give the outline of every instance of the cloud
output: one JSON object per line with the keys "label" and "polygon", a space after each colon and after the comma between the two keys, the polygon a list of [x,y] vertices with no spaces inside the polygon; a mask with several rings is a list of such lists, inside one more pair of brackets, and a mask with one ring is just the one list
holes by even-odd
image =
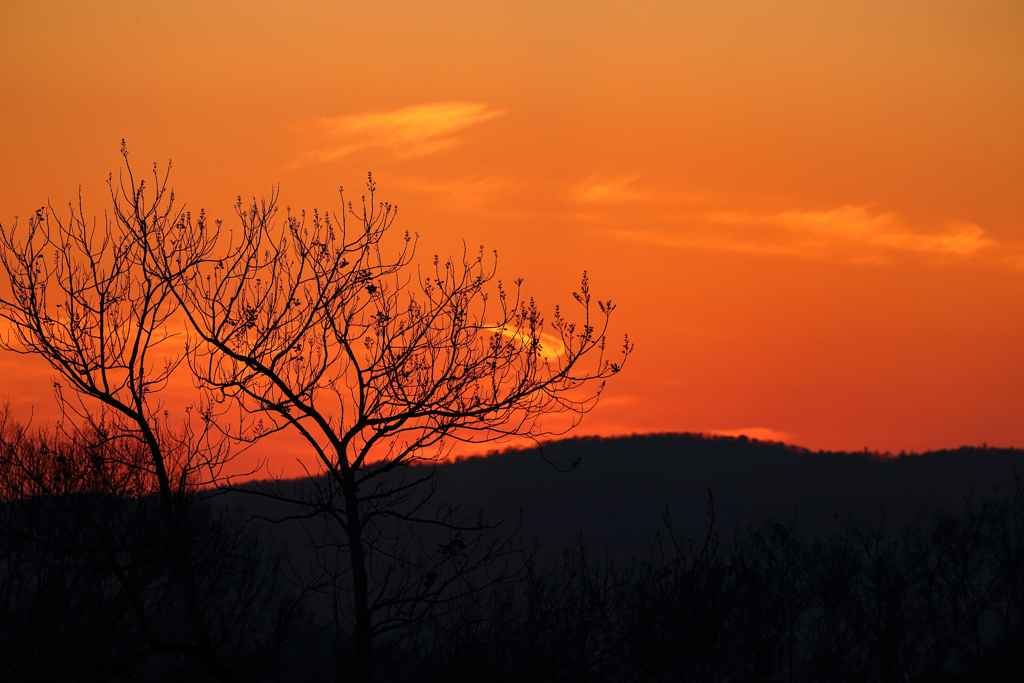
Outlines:
{"label": "cloud", "polygon": [[895,213],[872,214],[867,207],[845,206],[831,211],[790,211],[779,213],[768,219],[767,223],[787,232],[804,245],[825,249],[848,246],[895,250],[937,255],[970,256],[994,243],[977,224],[949,221],[941,231],[920,231],[902,222]]}
{"label": "cloud", "polygon": [[622,203],[646,201],[652,197],[650,191],[630,186],[640,177],[635,175],[631,176],[618,176],[613,178],[603,179],[595,174],[572,189],[572,196],[576,201],[586,203]]}
{"label": "cloud", "polygon": [[375,112],[321,119],[316,124],[320,143],[317,150],[306,153],[308,157],[321,162],[331,161],[364,149],[387,149],[400,158],[414,158],[426,156],[458,145],[461,141],[455,136],[458,132],[502,115],[507,112],[488,108],[487,104],[468,102],[445,102],[410,106],[391,111]]}
{"label": "cloud", "polygon": [[933,257],[962,259],[979,256],[1000,245],[979,226],[972,223],[948,221],[939,229],[925,229],[905,223],[896,213],[878,213],[865,206],[844,206],[832,210],[816,211],[793,210],[762,214],[734,211],[710,211],[689,216],[677,230],[608,231],[617,237],[664,246],[685,247],[768,255],[778,255],[808,258],[839,258],[853,262],[882,264],[891,263],[898,254],[915,254]]}
{"label": "cloud", "polygon": [[397,177],[392,180],[396,186],[421,194],[432,196],[451,210],[478,210],[481,205],[490,203],[501,196],[509,192],[513,185],[506,177],[492,176],[469,176],[448,180],[443,180]]}

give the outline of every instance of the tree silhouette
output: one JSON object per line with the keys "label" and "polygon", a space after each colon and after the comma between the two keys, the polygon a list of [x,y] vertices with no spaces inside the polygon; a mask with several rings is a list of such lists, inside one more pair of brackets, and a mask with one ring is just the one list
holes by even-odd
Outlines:
{"label": "tree silhouette", "polygon": [[[430,469],[405,470],[408,465],[437,462],[446,456],[453,442],[480,443],[564,433],[598,402],[604,380],[620,371],[632,348],[627,338],[613,358],[607,357],[605,335],[614,305],[592,299],[586,274],[574,298],[582,319],[574,324],[557,307],[548,326],[534,301],[522,298],[519,279],[511,290],[495,278],[495,260],[485,259],[483,251],[457,259],[438,259],[423,269],[414,266],[415,239],[406,232],[389,257],[386,241],[398,208],[376,200],[372,175],[358,209],[350,202],[340,214],[291,214],[276,224],[277,197],[235,206],[241,226],[237,234],[199,214],[154,214],[141,181],[137,185],[129,167],[113,209],[147,282],[156,283],[180,308],[190,331],[184,354],[198,384],[208,392],[200,417],[230,439],[249,444],[284,428],[297,431],[317,456],[321,486],[296,501],[328,524],[318,542],[329,584],[339,617],[351,617],[357,679],[371,680],[375,644],[410,626],[436,606],[500,579],[514,547],[487,534],[492,527],[483,518],[465,523],[452,509],[428,509],[433,474]],[[435,530],[432,549],[413,530],[424,523]],[[243,418],[230,423],[224,413],[237,405]],[[558,426],[547,420],[555,413],[569,418]],[[166,182],[156,177],[160,200]]]}
{"label": "tree silhouette", "polygon": [[[172,321],[180,305],[164,282],[149,275],[144,265],[146,252],[134,237],[142,230],[174,221],[172,197],[166,192],[166,178],[156,186],[150,203],[140,183],[132,200],[135,212],[99,222],[86,220],[81,204],[70,206],[70,217],[62,219],[50,206],[38,209],[22,231],[17,219],[9,230],[0,225],[0,257],[10,288],[0,299],[0,317],[10,325],[0,347],[43,358],[57,374],[53,387],[63,416],[58,426],[72,443],[89,447],[90,475],[72,477],[69,459],[56,455],[55,481],[66,489],[74,478],[77,486],[114,494],[128,484],[132,496],[154,494],[158,500],[164,543],[189,627],[181,637],[165,641],[150,624],[155,617],[141,598],[132,605],[152,649],[191,656],[221,681],[236,680],[214,649],[186,540],[187,493],[214,480],[228,455],[207,421],[187,419],[175,430],[158,396],[184,357],[174,353]],[[10,495],[47,494],[30,478],[20,480],[30,488]],[[116,197],[113,177],[109,184]]]}

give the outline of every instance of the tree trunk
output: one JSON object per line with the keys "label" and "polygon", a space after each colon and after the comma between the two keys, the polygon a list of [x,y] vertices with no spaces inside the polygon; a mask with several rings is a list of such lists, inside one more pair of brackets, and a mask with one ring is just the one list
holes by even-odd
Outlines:
{"label": "tree trunk", "polygon": [[349,552],[352,569],[356,624],[355,630],[356,650],[356,682],[361,683],[372,683],[373,675],[371,615],[369,605],[369,581],[361,535],[362,531],[358,497],[355,482],[355,474],[352,468],[345,468],[343,475],[343,492],[345,499],[347,524],[346,531],[349,542]]}
{"label": "tree trunk", "polygon": [[144,437],[150,449],[160,491],[159,495],[161,511],[171,542],[171,552],[181,588],[186,610],[199,654],[199,658],[204,668],[218,680],[224,683],[236,683],[238,679],[216,654],[203,615],[196,588],[195,576],[181,530],[178,515],[174,508],[172,491],[159,444],[143,418],[136,421],[142,428]]}

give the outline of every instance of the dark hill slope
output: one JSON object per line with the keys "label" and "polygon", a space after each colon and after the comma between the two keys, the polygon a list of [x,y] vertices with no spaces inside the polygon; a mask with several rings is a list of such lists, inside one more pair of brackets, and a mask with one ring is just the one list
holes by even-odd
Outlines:
{"label": "dark hill slope", "polygon": [[[579,466],[567,472],[556,471],[535,449],[515,450],[438,465],[437,504],[460,505],[468,518],[483,510],[491,520],[506,519],[513,522],[522,508],[524,533],[540,538],[542,555],[554,554],[573,544],[581,531],[591,549],[608,548],[620,556],[644,551],[669,505],[676,530],[692,537],[704,534],[709,489],[713,492],[719,531],[727,538],[734,529],[794,519],[805,534],[820,537],[839,525],[834,515],[876,516],[884,509],[888,518],[896,521],[917,510],[927,510],[936,505],[958,506],[963,495],[988,496],[997,488],[1005,492],[1013,486],[1015,471],[1024,474],[1024,450],[966,448],[887,458],[867,453],[813,452],[776,443],[686,434],[662,434],[613,438],[568,439],[543,445],[544,457],[564,468],[579,458]],[[249,498],[243,505],[247,512],[270,513],[265,502]]]}
{"label": "dark hill slope", "polygon": [[579,458],[579,465],[570,472],[558,472],[543,460],[536,449],[511,451],[439,466],[440,495],[463,503],[468,510],[484,509],[490,517],[514,517],[522,507],[526,532],[537,534],[546,550],[561,548],[573,542],[580,530],[594,549],[606,544],[617,552],[640,552],[660,525],[667,504],[677,530],[692,536],[703,534],[709,489],[713,494],[720,532],[727,536],[737,527],[758,526],[767,521],[784,522],[796,517],[805,534],[821,537],[837,524],[835,515],[876,516],[883,508],[887,517],[894,520],[935,505],[959,506],[962,495],[990,496],[995,488],[1007,492],[1013,485],[1015,471],[1024,475],[1024,450],[966,448],[892,457],[867,453],[813,452],[776,443],[686,434],[663,434],[614,438],[586,438],[557,441],[543,446],[544,456],[563,468]]}

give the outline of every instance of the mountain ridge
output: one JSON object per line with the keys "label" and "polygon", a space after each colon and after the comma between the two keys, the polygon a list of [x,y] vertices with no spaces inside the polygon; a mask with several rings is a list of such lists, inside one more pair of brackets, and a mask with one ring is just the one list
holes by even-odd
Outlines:
{"label": "mountain ridge", "polygon": [[[563,550],[582,538],[590,545],[623,557],[644,552],[668,513],[676,531],[692,537],[704,536],[711,497],[718,529],[726,537],[744,528],[793,521],[810,537],[821,538],[835,531],[850,517],[883,516],[894,524],[940,507],[955,507],[971,497],[984,497],[1008,490],[1024,467],[1024,450],[968,447],[899,455],[870,452],[815,451],[782,443],[735,437],[668,433],[609,437],[578,437],[542,443],[540,448],[515,448],[433,464],[438,478],[434,505],[456,507],[470,519],[481,511],[489,520],[516,520],[522,510],[522,533],[538,539],[543,556]],[[283,487],[299,486],[303,478],[275,484]]]}

